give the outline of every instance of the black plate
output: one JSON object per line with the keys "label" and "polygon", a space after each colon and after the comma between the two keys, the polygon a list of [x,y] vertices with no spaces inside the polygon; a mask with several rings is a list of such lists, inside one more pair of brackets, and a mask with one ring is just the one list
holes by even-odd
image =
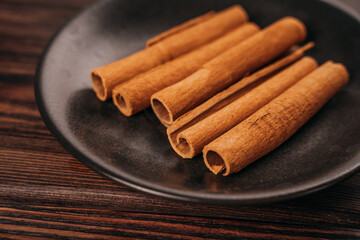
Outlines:
{"label": "black plate", "polygon": [[[204,203],[237,204],[262,203],[292,198],[324,188],[360,170],[360,84],[359,73],[360,57],[360,18],[342,7],[320,1],[248,0],[196,0],[159,0],[155,1],[143,0],[107,0],[97,2],[75,17],[55,36],[45,52],[39,65],[35,87],[38,106],[45,123],[58,140],[68,151],[85,164],[100,173],[116,181],[143,191],[175,199]],[[165,134],[165,130],[149,109],[130,118],[124,117],[113,105],[111,101],[100,102],[92,91],[89,76],[90,69],[126,56],[144,47],[145,41],[154,35],[195,16],[199,15],[213,9],[220,10],[237,3],[243,5],[250,15],[251,20],[263,27],[284,16],[291,15],[300,18],[307,25],[309,34],[308,39],[316,42],[316,47],[308,53],[322,63],[329,59],[344,63],[348,68],[351,75],[350,83],[340,92],[313,118],[304,127],[282,146],[237,174],[226,177],[214,175],[204,166],[201,155],[192,160],[183,160],[172,149]]]}

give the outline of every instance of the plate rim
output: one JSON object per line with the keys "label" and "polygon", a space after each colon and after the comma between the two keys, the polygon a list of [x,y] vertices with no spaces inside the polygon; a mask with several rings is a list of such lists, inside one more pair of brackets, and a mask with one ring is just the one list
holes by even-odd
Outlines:
{"label": "plate rim", "polygon": [[[80,11],[72,17],[55,32],[46,45],[41,55],[36,69],[34,85],[35,100],[42,119],[46,126],[54,137],[60,144],[66,150],[80,162],[95,172],[103,176],[116,182],[140,191],[169,199],[197,203],[225,205],[223,204],[238,205],[249,205],[269,203],[288,200],[303,196],[321,190],[347,178],[357,173],[360,169],[360,156],[354,156],[358,163],[350,167],[333,177],[328,176],[331,172],[319,177],[315,183],[305,183],[295,188],[287,188],[268,192],[264,191],[254,194],[232,194],[228,195],[209,193],[198,193],[194,196],[191,192],[180,190],[175,190],[169,187],[164,187],[157,185],[147,183],[140,179],[133,178],[130,176],[119,176],[114,174],[98,164],[75,147],[72,144],[63,134],[59,128],[55,124],[52,120],[46,109],[44,102],[41,85],[43,80],[41,77],[45,61],[50,49],[57,38],[67,27],[81,15],[100,4],[104,4],[105,1],[96,1]],[[318,1],[337,9],[349,16],[360,24],[360,14],[355,11],[347,5],[336,0],[318,0]]]}

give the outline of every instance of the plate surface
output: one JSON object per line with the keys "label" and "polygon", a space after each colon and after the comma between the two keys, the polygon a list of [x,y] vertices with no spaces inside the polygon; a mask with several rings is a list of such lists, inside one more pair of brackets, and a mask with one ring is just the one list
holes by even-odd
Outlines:
{"label": "plate surface", "polygon": [[[206,0],[159,0],[155,1],[141,0],[107,0],[97,2],[79,14],[60,30],[48,46],[39,65],[35,87],[37,102],[42,116],[47,126],[64,147],[79,160],[94,170],[116,181],[143,191],[175,199],[196,202],[222,204],[246,204],[263,203],[288,199],[321,189],[349,176],[360,169],[360,70],[360,18],[343,7],[319,1],[245,0]],[[227,177],[213,175],[205,166],[200,155],[192,160],[184,160],[172,150],[165,133],[165,129],[157,120],[151,110],[147,110],[130,118],[124,117],[113,105],[111,101],[100,102],[92,91],[89,74],[91,69],[123,57],[143,48],[147,39],[175,25],[213,9],[220,10],[237,3],[242,4],[248,12],[251,19],[263,27],[280,18],[289,15],[300,18],[308,28],[308,41],[315,41],[316,47],[308,53],[317,59],[320,64],[329,59],[343,63],[347,66],[351,76],[350,83],[340,92],[317,114],[289,140],[277,149],[240,172]]]}

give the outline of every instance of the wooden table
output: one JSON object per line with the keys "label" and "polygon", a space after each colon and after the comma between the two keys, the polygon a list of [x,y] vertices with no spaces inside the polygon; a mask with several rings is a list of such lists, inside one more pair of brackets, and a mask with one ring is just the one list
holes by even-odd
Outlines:
{"label": "wooden table", "polygon": [[[49,132],[42,121],[35,103],[33,86],[35,70],[41,53],[52,34],[67,20],[83,7],[89,4],[94,0],[50,0],[1,0],[0,5],[0,239],[40,239],[65,237],[73,239],[88,238],[112,239],[116,238],[191,239],[214,238],[219,239],[248,238],[301,239],[309,238],[360,239],[360,173],[323,191],[291,201],[263,206],[238,207],[201,205],[177,202],[139,192],[105,179],[85,167],[64,150]],[[353,5],[360,9],[360,1],[350,0]]]}

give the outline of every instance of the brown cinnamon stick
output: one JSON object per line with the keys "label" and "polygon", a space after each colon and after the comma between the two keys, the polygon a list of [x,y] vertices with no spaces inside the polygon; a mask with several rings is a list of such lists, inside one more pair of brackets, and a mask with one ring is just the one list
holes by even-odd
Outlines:
{"label": "brown cinnamon stick", "polygon": [[276,97],[303,77],[318,67],[316,62],[313,58],[305,57],[274,76],[267,80],[263,83],[257,84],[253,87],[237,93],[224,101],[226,105],[218,110],[213,111],[204,118],[198,118],[174,132],[168,135],[169,139],[174,150],[181,156],[185,158],[191,158],[201,152],[204,146],[212,141],[242,121]]}
{"label": "brown cinnamon stick", "polygon": [[302,79],[297,83],[242,122],[206,146],[203,151],[205,164],[213,173],[217,174],[225,170],[223,174],[225,176],[239,171],[251,163],[273,150],[280,145],[290,137],[304,124],[334,95],[348,82],[349,75],[345,67],[341,64],[337,64],[329,61]]}
{"label": "brown cinnamon stick", "polygon": [[164,32],[163,32],[156,36],[150,39],[146,42],[146,46],[149,47],[172,35],[174,35],[186,29],[196,25],[209,19],[215,16],[216,12],[215,11],[211,11],[207,13],[187,21]]}
{"label": "brown cinnamon stick", "polygon": [[260,31],[259,28],[255,23],[246,23],[216,40],[175,59],[152,69],[144,73],[139,75],[128,81],[115,87],[113,91],[113,102],[124,115],[129,116],[141,111],[150,106],[150,98],[154,93],[183,79],[197,70],[205,63],[231,47]]}
{"label": "brown cinnamon stick", "polygon": [[113,88],[117,85],[132,78],[133,77],[154,67],[177,57],[207,43],[219,37],[245,22],[248,18],[246,12],[240,6],[237,5],[220,12],[211,17],[192,26],[181,27],[172,32],[165,34],[165,37],[160,37],[161,39],[152,40],[149,47],[125,58],[101,67],[93,69],[91,73],[91,77],[94,91],[99,99],[104,101],[111,97]]}
{"label": "brown cinnamon stick", "polygon": [[293,45],[303,41],[306,36],[306,29],[302,22],[297,19],[290,17],[286,17],[272,24],[263,30],[220,55],[207,63],[200,69],[185,79],[154,94],[151,101],[154,112],[163,124],[170,125],[173,121],[231,84],[246,74],[255,70],[281,54]]}

